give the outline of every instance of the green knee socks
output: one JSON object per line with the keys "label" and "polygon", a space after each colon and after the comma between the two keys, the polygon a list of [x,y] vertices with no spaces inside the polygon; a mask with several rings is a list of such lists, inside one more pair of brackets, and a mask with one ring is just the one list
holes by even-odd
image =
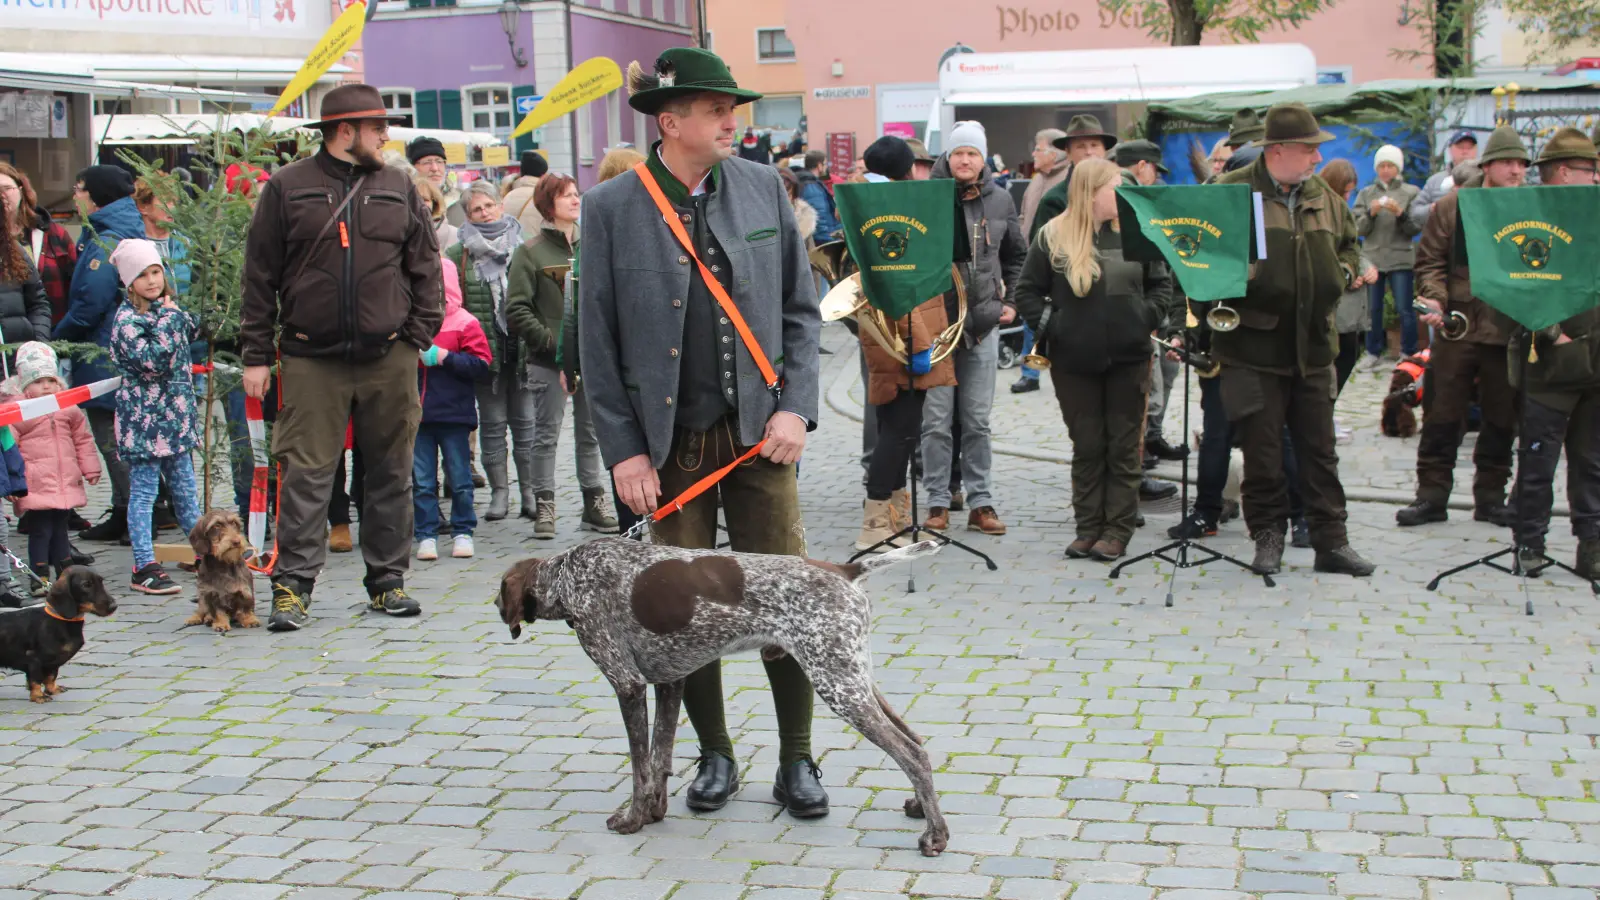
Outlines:
{"label": "green knee socks", "polygon": [[[780,741],[779,764],[786,766],[799,761],[813,758],[810,743],[813,706],[813,689],[804,672],[792,656],[786,655],[778,660],[764,663],[772,690]],[[727,729],[724,709],[720,660],[695,671],[685,681],[683,706],[699,738],[702,752],[720,754],[731,760],[735,758],[732,741]]]}

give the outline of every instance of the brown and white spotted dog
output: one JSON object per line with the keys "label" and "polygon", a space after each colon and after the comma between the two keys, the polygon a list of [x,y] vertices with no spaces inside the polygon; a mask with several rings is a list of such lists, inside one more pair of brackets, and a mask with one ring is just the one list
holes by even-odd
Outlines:
{"label": "brown and white spotted dog", "polygon": [[[904,803],[906,815],[928,820],[918,845],[925,855],[936,856],[948,846],[948,830],[933,787],[930,761],[918,737],[892,709],[873,681],[869,645],[870,601],[858,583],[874,570],[936,553],[939,545],[929,540],[852,564],[839,565],[796,557],[687,550],[613,538],[590,542],[545,559],[527,559],[514,564],[503,577],[497,607],[514,640],[526,621],[565,620],[618,695],[630,744],[634,787],[631,803],[607,820],[610,829],[627,834],[665,818],[667,786],[685,676],[726,655],[750,650],[778,648],[794,656],[832,711],[895,759],[910,779],[917,797]],[[657,715],[651,738],[645,685],[656,684]]]}

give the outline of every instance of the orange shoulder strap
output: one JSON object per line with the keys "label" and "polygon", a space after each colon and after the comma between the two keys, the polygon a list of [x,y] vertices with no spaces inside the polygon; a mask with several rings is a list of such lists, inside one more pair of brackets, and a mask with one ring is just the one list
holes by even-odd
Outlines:
{"label": "orange shoulder strap", "polygon": [[674,210],[667,200],[646,162],[640,162],[634,168],[656,205],[668,227],[689,256],[694,259],[704,281],[735,328],[756,364],[767,387],[775,395],[780,395],[782,387],[774,370],[729,294],[699,257],[693,244]]}

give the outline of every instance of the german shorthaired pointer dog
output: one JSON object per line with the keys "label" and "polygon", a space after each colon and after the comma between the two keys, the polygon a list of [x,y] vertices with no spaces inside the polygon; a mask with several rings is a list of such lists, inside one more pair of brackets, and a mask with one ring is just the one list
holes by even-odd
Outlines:
{"label": "german shorthaired pointer dog", "polygon": [[[838,565],[797,557],[686,550],[613,538],[589,542],[546,559],[527,559],[514,564],[503,577],[497,607],[514,640],[526,621],[565,620],[617,693],[629,740],[633,771],[633,801],[607,820],[609,829],[629,834],[666,816],[667,786],[685,676],[726,655],[760,648],[769,656],[780,649],[796,657],[829,708],[898,762],[912,783],[916,797],[905,802],[906,815],[928,820],[918,845],[925,855],[936,856],[948,846],[948,830],[933,787],[930,761],[919,738],[891,708],[873,681],[869,646],[870,602],[858,582],[874,570],[938,552],[936,542],[922,542],[853,564]],[[651,738],[645,685],[656,684],[657,715]]]}

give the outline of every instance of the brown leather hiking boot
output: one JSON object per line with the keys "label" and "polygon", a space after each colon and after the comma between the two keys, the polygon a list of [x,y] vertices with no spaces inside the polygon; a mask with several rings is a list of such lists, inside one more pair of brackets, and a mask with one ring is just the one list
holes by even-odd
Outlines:
{"label": "brown leather hiking boot", "polygon": [[972,510],[969,514],[967,526],[968,530],[976,531],[995,536],[1006,534],[1007,528],[998,516],[994,508],[989,505]]}
{"label": "brown leather hiking boot", "polygon": [[949,526],[949,509],[945,507],[934,506],[929,508],[929,515],[924,524],[925,528],[936,531],[946,531]]}
{"label": "brown leather hiking boot", "polygon": [[1065,551],[1066,558],[1079,559],[1088,558],[1091,554],[1092,548],[1098,543],[1098,537],[1092,536],[1079,536],[1068,545]]}
{"label": "brown leather hiking boot", "polygon": [[1113,561],[1122,557],[1126,551],[1126,546],[1124,542],[1111,539],[1101,539],[1095,543],[1089,552],[1090,556],[1097,560],[1104,561]]}

